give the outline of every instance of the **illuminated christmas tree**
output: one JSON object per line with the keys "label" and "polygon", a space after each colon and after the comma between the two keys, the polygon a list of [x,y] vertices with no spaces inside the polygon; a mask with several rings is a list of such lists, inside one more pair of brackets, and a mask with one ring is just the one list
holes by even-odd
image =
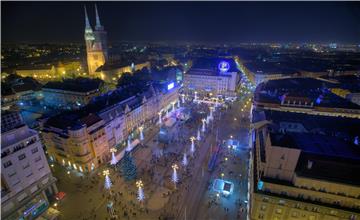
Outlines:
{"label": "illuminated christmas tree", "polygon": [[133,159],[130,153],[130,151],[125,151],[125,154],[122,160],[121,167],[122,172],[124,175],[126,181],[130,181],[136,179],[137,173],[137,168]]}

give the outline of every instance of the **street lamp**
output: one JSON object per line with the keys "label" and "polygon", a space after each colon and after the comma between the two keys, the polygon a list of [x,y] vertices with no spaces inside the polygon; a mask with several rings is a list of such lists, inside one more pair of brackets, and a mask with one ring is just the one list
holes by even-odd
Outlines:
{"label": "street lamp", "polygon": [[143,190],[143,184],[142,180],[138,180],[137,182],[136,180],[136,185],[138,188],[138,198],[137,196],[138,201],[142,202],[145,198]]}
{"label": "street lamp", "polygon": [[140,138],[141,141],[145,140],[144,139],[143,131],[144,127],[143,126],[139,126]]}
{"label": "street lamp", "polygon": [[131,144],[130,135],[127,140],[127,146],[126,151],[131,151]]}
{"label": "street lamp", "polygon": [[162,123],[162,116],[161,118],[162,111],[161,111],[158,113],[159,117],[159,125],[163,124]]}
{"label": "street lamp", "polygon": [[209,110],[210,108],[210,118],[212,121],[213,117],[213,113],[214,107],[210,107]]}
{"label": "street lamp", "polygon": [[200,129],[198,129],[197,134],[197,140],[200,141],[201,140]]}
{"label": "street lamp", "polygon": [[205,132],[205,125],[206,119],[202,119],[202,132]]}
{"label": "street lamp", "polygon": [[190,151],[192,155],[194,154],[195,150],[195,143],[194,145],[195,138],[193,135],[191,138],[190,136],[191,146]]}
{"label": "street lamp", "polygon": [[175,111],[175,102],[170,103],[172,104],[172,111]]}
{"label": "street lamp", "polygon": [[182,102],[184,105],[185,101],[185,94],[181,94],[182,98]]}
{"label": "street lamp", "polygon": [[116,148],[111,148],[110,151],[112,154],[112,158],[110,164],[112,165],[116,165],[118,163],[118,159],[117,161],[115,154],[117,150]]}
{"label": "street lamp", "polygon": [[103,175],[105,176],[105,185],[104,183],[105,188],[109,190],[110,191],[110,195],[111,193],[110,189],[112,185],[111,181],[109,177],[110,171],[107,169],[103,171]]}
{"label": "street lamp", "polygon": [[182,162],[182,164],[185,168],[188,164],[187,156],[186,152],[184,152]]}
{"label": "street lamp", "polygon": [[173,164],[172,166],[173,172],[172,177],[171,179],[174,184],[176,190],[176,184],[179,180],[177,174],[178,165],[177,164]]}

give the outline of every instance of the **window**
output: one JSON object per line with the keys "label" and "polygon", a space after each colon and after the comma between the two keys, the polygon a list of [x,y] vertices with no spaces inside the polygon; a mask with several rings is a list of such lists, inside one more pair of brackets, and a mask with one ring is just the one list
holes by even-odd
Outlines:
{"label": "window", "polygon": [[4,168],[6,168],[12,165],[12,162],[10,161],[8,161],[3,164]]}
{"label": "window", "polygon": [[10,174],[7,176],[11,177],[17,174],[15,173],[17,172],[14,172]]}
{"label": "window", "polygon": [[17,159],[22,160],[26,158],[26,155],[24,154],[22,154],[17,157],[19,158]]}
{"label": "window", "polygon": [[38,152],[38,148],[37,147],[31,150],[32,154],[37,153]]}
{"label": "window", "polygon": [[282,209],[278,208],[276,210],[276,214],[281,214],[282,213]]}
{"label": "window", "polygon": [[23,169],[25,169],[31,166],[30,165],[29,163],[27,164],[24,166],[23,165]]}
{"label": "window", "polygon": [[279,204],[282,205],[286,204],[285,203],[285,201],[283,200],[279,200]]}
{"label": "window", "polygon": [[31,173],[30,173],[25,177],[29,177],[33,175],[32,171]]}
{"label": "window", "polygon": [[35,158],[35,162],[37,162],[41,160],[41,156],[37,156],[39,157]]}
{"label": "window", "polygon": [[293,212],[292,212],[291,216],[295,218],[299,217],[299,213],[295,211]]}

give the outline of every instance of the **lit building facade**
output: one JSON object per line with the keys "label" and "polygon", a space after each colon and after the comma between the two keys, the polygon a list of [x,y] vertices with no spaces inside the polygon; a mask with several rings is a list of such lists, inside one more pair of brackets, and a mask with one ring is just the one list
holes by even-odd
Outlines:
{"label": "lit building facade", "polygon": [[100,76],[101,79],[107,82],[114,83],[116,83],[119,78],[125,73],[132,73],[136,71],[142,70],[144,68],[150,69],[151,65],[150,62],[146,61],[144,62],[134,63],[130,64],[126,64],[120,65],[116,63],[112,64],[106,64],[97,69],[96,74],[96,75]]}
{"label": "lit building facade", "polygon": [[210,93],[218,95],[222,95],[231,96],[235,95],[240,81],[240,78],[238,72],[234,70],[234,67],[231,68],[229,62],[225,61],[221,61],[216,68],[207,68],[205,69],[193,67],[189,71],[185,73],[184,78],[184,89],[188,91],[196,91],[200,94],[206,94]]}
{"label": "lit building facade", "polygon": [[41,67],[35,68],[37,67],[31,68],[20,68],[16,70],[16,74],[23,77],[31,77],[36,79],[40,81],[46,81],[57,80],[61,79],[61,75],[57,72],[55,67],[54,65],[50,65],[50,66]]}
{"label": "lit building facade", "polygon": [[34,219],[46,211],[49,206],[49,199],[57,193],[57,188],[55,184],[56,180],[52,175],[46,157],[44,153],[42,144],[36,131],[29,128],[23,124],[20,116],[16,117],[11,117],[14,119],[8,120],[10,116],[8,114],[8,119],[3,120],[9,122],[6,126],[2,128],[1,147],[1,161],[2,165],[1,172],[1,219]]}
{"label": "lit building facade", "polygon": [[70,78],[74,76],[83,75],[83,71],[84,72],[80,61],[70,61],[65,63],[52,64],[50,63],[46,65],[37,66],[29,67],[21,67],[16,69],[16,74],[23,77],[31,77],[42,83],[45,83],[51,81],[58,81],[62,79],[63,78]]}
{"label": "lit building facade", "polygon": [[105,131],[105,123],[100,117],[94,114],[90,114],[84,117],[79,118],[78,117],[69,113],[65,115],[56,116],[48,120],[42,130],[42,136],[44,140],[44,143],[47,148],[50,159],[66,167],[82,172],[89,172],[95,169],[102,164],[107,162],[110,157],[110,151]]}

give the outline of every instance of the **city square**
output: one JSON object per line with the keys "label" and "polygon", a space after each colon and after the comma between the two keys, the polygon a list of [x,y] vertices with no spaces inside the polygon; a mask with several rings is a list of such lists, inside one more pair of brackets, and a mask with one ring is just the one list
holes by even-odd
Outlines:
{"label": "city square", "polygon": [[360,4],[356,2],[194,1],[107,1],[85,2],[76,1],[36,2],[2,1],[1,82],[1,219],[8,220],[291,220],[355,220],[360,219],[360,57]]}

